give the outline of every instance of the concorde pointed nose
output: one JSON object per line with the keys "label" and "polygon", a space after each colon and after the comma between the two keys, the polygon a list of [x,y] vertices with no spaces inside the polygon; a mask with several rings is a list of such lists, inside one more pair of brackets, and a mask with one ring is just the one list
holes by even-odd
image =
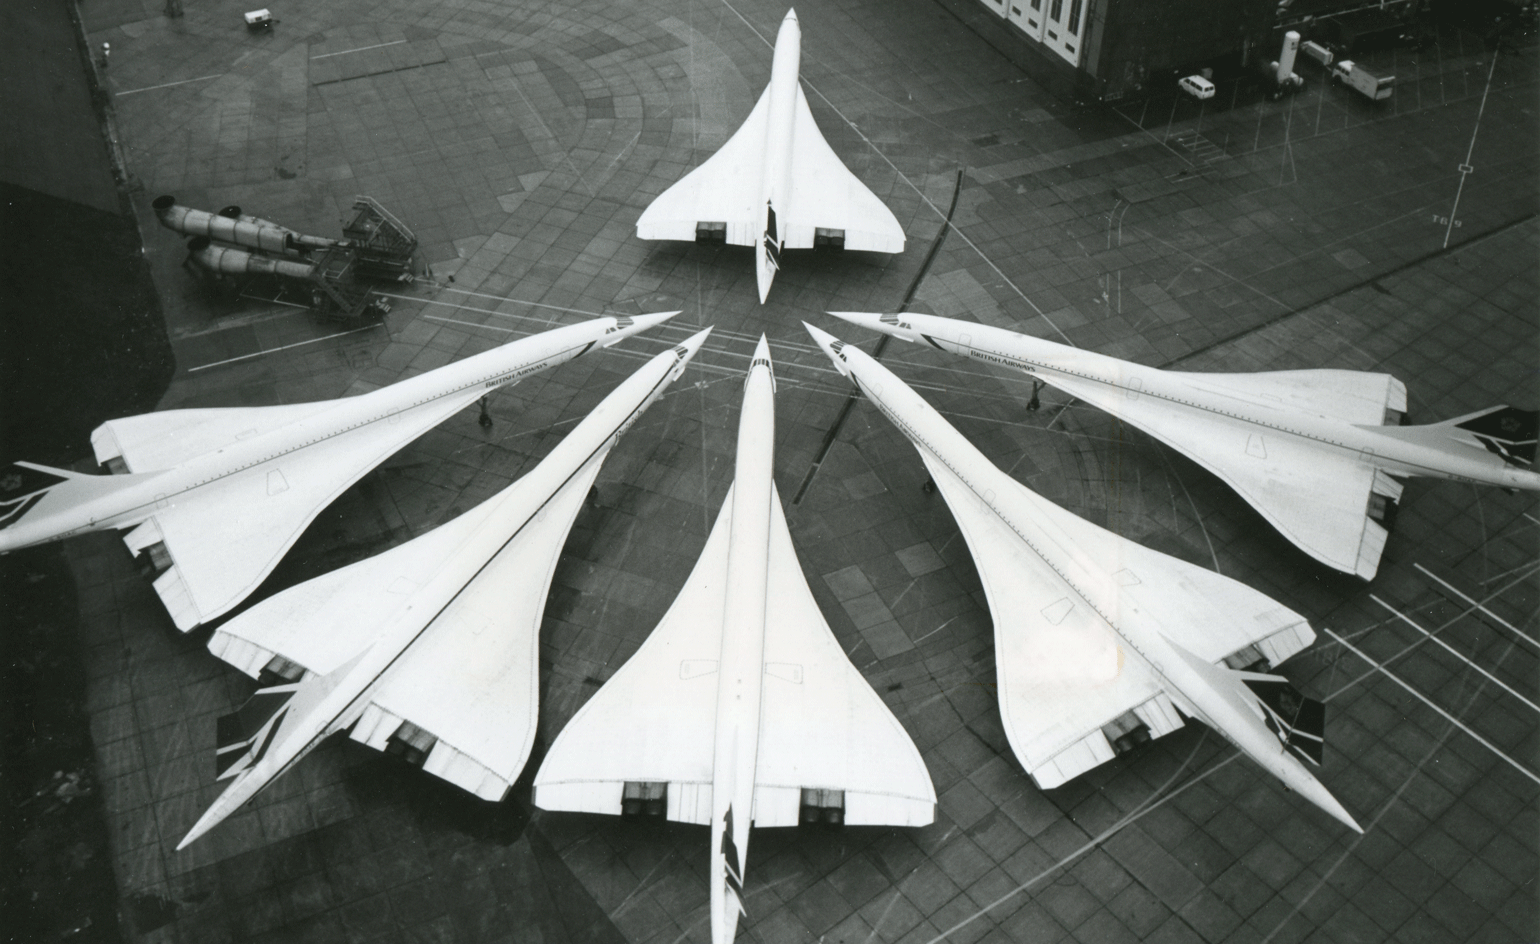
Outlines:
{"label": "concorde pointed nose", "polygon": [[679,314],[680,310],[672,312],[616,317],[616,325],[612,333],[606,334],[600,346],[606,348],[626,338],[651,328]]}
{"label": "concorde pointed nose", "polygon": [[803,321],[803,326],[814,340],[829,358],[835,367],[842,375],[850,376],[850,368],[848,364],[840,354],[838,348],[843,348],[843,342],[831,335]]}
{"label": "concorde pointed nose", "polygon": [[176,851],[181,851],[203,835],[224,819],[225,814],[215,816],[215,808],[210,808],[176,846]]}
{"label": "concorde pointed nose", "polygon": [[676,346],[675,350],[684,352],[680,363],[680,367],[689,362],[701,348],[714,327],[708,327],[683,341]]}
{"label": "concorde pointed nose", "polygon": [[762,359],[767,361],[770,360],[770,350],[768,344],[767,337],[762,333],[754,351],[753,360],[757,361]]}
{"label": "concorde pointed nose", "polygon": [[652,328],[682,313],[678,310],[669,312],[645,314],[630,317],[631,327],[621,327],[620,331],[628,334],[632,334]]}
{"label": "concorde pointed nose", "polygon": [[[778,29],[776,41],[776,49],[778,54],[789,54],[794,56],[794,60],[800,58],[800,26],[794,9],[790,9],[784,18]],[[789,63],[795,71],[795,61]]]}
{"label": "concorde pointed nose", "polygon": [[[827,311],[827,314],[857,326],[890,335],[906,341],[913,341],[917,332],[900,327],[897,321],[905,316],[901,315],[885,315],[877,313]],[[884,316],[890,320],[884,321]]]}

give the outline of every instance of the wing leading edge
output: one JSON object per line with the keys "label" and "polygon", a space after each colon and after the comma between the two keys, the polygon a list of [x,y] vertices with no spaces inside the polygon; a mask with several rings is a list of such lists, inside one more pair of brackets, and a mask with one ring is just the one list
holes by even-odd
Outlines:
{"label": "wing leading edge", "polygon": [[[1316,636],[1305,618],[1241,583],[1147,548],[1084,521],[1038,497],[996,469],[987,479],[983,496],[952,473],[947,465],[922,448],[921,455],[965,536],[983,582],[995,623],[997,669],[1002,716],[1008,739],[1025,769],[1042,788],[1055,787],[1143,741],[1178,730],[1193,711],[1179,692],[1170,692],[1107,623],[1109,619],[1155,622],[1163,637],[1227,677],[1241,675],[1233,670],[1256,664],[1276,665],[1311,644]],[[1034,517],[1057,545],[1056,558],[1095,561],[1095,567],[1076,568],[1075,580],[1103,584],[1095,599],[1117,600],[1117,613],[1101,613],[999,516],[996,507]]]}
{"label": "wing leading edge", "polygon": [[226,613],[259,586],[318,513],[386,458],[477,399],[483,391],[473,388],[397,413],[391,420],[367,424],[312,446],[248,468],[202,488],[171,499],[123,539],[134,554],[154,547],[151,556],[163,570],[153,584],[178,628],[186,631]]}
{"label": "wing leading edge", "polygon": [[741,126],[717,152],[652,201],[637,221],[637,237],[644,239],[695,240],[698,222],[721,222],[726,224],[726,242],[733,245],[756,246],[762,238],[758,189],[767,142],[770,91],[767,87]]}
{"label": "wing leading edge", "polygon": [[797,89],[792,164],[792,199],[785,215],[783,239],[784,248],[813,248],[817,229],[844,231],[844,249],[899,253],[903,251],[906,237],[903,229],[892,212],[837,156],[817,126],[800,82]]}

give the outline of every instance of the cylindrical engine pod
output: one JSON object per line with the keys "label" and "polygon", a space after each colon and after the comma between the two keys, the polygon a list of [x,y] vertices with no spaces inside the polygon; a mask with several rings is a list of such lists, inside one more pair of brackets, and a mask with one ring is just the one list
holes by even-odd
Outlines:
{"label": "cylindrical engine pod", "polygon": [[240,206],[227,206],[216,214],[179,205],[173,196],[165,195],[155,199],[151,205],[163,226],[189,236],[204,237],[269,252],[289,252],[328,248],[340,244],[338,241],[301,234],[275,223],[241,213]]}
{"label": "cylindrical engine pod", "polygon": [[297,279],[309,279],[314,271],[312,264],[257,255],[243,250],[213,245],[207,236],[198,236],[188,241],[189,258],[198,266],[212,273],[233,275],[256,274],[268,274]]}
{"label": "cylindrical engine pod", "polygon": [[1290,80],[1301,39],[1299,32],[1293,30],[1286,32],[1277,67],[1275,79],[1280,85],[1287,84]]}

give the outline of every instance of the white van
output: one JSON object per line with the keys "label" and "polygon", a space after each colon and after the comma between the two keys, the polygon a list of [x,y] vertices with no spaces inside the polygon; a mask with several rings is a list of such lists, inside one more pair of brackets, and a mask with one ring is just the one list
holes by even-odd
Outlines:
{"label": "white van", "polygon": [[1199,75],[1190,75],[1179,80],[1178,84],[1180,88],[1197,99],[1204,100],[1214,97],[1215,87],[1210,81]]}
{"label": "white van", "polygon": [[1377,75],[1350,60],[1340,60],[1331,68],[1331,78],[1336,81],[1347,84],[1372,100],[1379,101],[1392,97],[1395,79],[1393,75]]}

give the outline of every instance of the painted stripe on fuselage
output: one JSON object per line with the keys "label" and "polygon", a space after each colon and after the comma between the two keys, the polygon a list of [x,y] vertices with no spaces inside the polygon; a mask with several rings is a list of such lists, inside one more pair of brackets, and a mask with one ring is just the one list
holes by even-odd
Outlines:
{"label": "painted stripe on fuselage", "polygon": [[0,521],[0,530],[3,530],[18,522],[49,493],[44,491],[19,502],[17,507],[8,511]]}

